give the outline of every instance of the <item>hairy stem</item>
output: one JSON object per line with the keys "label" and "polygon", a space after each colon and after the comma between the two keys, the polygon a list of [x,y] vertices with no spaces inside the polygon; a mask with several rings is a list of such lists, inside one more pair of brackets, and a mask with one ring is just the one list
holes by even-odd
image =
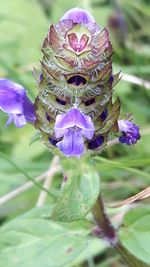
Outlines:
{"label": "hairy stem", "polygon": [[100,235],[101,235],[111,243],[115,243],[116,238],[116,234],[115,230],[112,225],[109,218],[106,213],[105,210],[103,200],[101,196],[100,196],[97,201],[93,209],[93,215],[97,225],[98,226],[100,231]]}
{"label": "hairy stem", "polygon": [[123,258],[128,265],[130,267],[146,267],[147,265],[139,260],[129,253],[126,248],[124,248],[118,239],[116,231],[111,222],[107,214],[106,213],[103,200],[101,196],[100,195],[92,211],[95,221],[98,227],[94,232],[97,236],[102,237],[109,242],[110,245],[117,250],[117,251]]}

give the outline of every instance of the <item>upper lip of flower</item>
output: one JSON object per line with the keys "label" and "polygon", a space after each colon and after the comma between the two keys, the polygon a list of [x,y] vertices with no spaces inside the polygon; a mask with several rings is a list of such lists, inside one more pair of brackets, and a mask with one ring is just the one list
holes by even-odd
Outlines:
{"label": "upper lip of flower", "polygon": [[32,103],[28,97],[27,97],[25,88],[24,88],[20,85],[9,80],[5,78],[0,78],[0,109],[7,113],[9,116],[9,118],[6,124],[7,125],[11,123],[14,120],[15,125],[18,127],[23,127],[26,123],[27,122],[34,123],[36,119],[35,116],[35,112],[33,103]]}
{"label": "upper lip of flower", "polygon": [[73,21],[74,23],[79,24],[84,24],[89,22],[91,23],[95,23],[95,20],[92,15],[83,9],[77,7],[77,8],[70,9],[70,10],[65,13],[61,19],[62,20],[67,20],[69,19]]}

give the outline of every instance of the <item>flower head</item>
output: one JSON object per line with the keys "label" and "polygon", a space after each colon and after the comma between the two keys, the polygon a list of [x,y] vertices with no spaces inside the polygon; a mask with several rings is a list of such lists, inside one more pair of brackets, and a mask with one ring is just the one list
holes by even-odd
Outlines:
{"label": "flower head", "polygon": [[[64,15],[58,23],[54,25],[51,25],[47,36],[43,44],[43,53],[47,56],[46,50],[49,49],[50,51],[50,56],[48,60],[52,64],[48,64],[48,70],[47,67],[47,61],[43,57],[42,67],[44,71],[47,70],[47,77],[48,73],[52,75],[54,82],[53,87],[53,91],[60,91],[63,85],[65,89],[67,95],[81,95],[85,89],[89,91],[92,90],[89,82],[93,81],[97,85],[100,78],[104,77],[106,73],[111,71],[111,64],[107,64],[107,58],[111,56],[112,52],[112,48],[109,39],[109,35],[106,29],[101,30],[101,29],[96,23],[94,19],[87,11],[78,8],[74,8],[65,13]],[[63,66],[63,75],[62,73],[62,69],[59,68],[60,64]],[[69,86],[65,86],[66,81]]]}
{"label": "flower head", "polygon": [[0,81],[0,109],[6,113],[7,113],[9,117],[7,122],[6,125],[9,125],[13,120],[17,128],[18,127],[23,127],[26,123],[27,122],[34,123],[35,119],[34,106],[27,96],[26,93],[25,89],[20,85],[11,81],[10,80],[1,78]]}
{"label": "flower head", "polygon": [[69,156],[73,156],[80,157],[84,152],[84,138],[91,139],[92,139],[94,132],[94,126],[92,122],[90,117],[85,115],[78,110],[77,108],[73,108],[66,113],[61,115],[57,115],[54,129],[55,131],[55,138],[59,138],[63,137],[63,139],[57,143],[57,145],[64,155]]}
{"label": "flower head", "polygon": [[128,145],[132,145],[136,143],[141,137],[139,131],[139,127],[130,121],[126,120],[119,120],[118,123],[119,131],[123,134],[119,137],[119,141],[122,143],[124,143]]}
{"label": "flower head", "polygon": [[117,123],[120,109],[120,105],[119,100],[112,104],[112,86],[117,82],[118,76],[112,74],[112,62],[111,58],[113,50],[109,38],[109,34],[106,28],[102,29],[97,24],[92,16],[86,11],[82,9],[74,8],[65,13],[58,23],[51,25],[47,36],[44,41],[42,51],[44,55],[41,64],[42,75],[39,83],[40,87],[40,91],[35,103],[36,111],[36,127],[41,131],[43,140],[49,148],[58,147],[61,152],[66,156],[74,156],[78,157],[88,151],[92,151],[96,153],[101,151],[106,147],[109,134],[119,131]]}
{"label": "flower head", "polygon": [[13,120],[17,127],[22,127],[28,122],[32,123],[41,133],[42,138],[44,142],[50,149],[56,147],[67,157],[79,157],[87,151],[91,151],[95,153],[100,152],[107,146],[107,142],[112,135],[118,132],[118,127],[121,134],[119,141],[128,145],[135,144],[140,137],[139,131],[139,127],[127,120],[118,120],[120,112],[120,102],[118,98],[114,103],[112,100],[113,88],[119,79],[119,74],[113,74],[112,69],[112,56],[113,50],[110,41],[108,32],[106,28],[102,29],[96,23],[93,17],[85,10],[78,8],[74,8],[65,13],[58,23],[51,25],[42,47],[43,56],[40,72],[35,73],[40,89],[34,105],[32,103],[27,96],[24,88],[20,85],[12,82],[6,79],[0,79],[0,109],[7,113],[9,117],[6,125],[10,124]]}

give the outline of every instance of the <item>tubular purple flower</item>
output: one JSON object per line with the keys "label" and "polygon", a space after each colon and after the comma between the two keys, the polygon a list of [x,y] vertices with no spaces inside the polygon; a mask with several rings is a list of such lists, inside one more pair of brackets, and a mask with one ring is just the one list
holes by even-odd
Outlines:
{"label": "tubular purple flower", "polygon": [[0,109],[9,115],[8,120],[6,124],[6,126],[10,124],[13,120],[15,124],[15,126],[20,128],[24,126],[27,122],[34,123],[36,119],[35,116],[34,106],[28,97],[27,97],[25,89],[20,85],[9,80],[4,78],[0,78]]}
{"label": "tubular purple flower", "polygon": [[63,137],[63,139],[59,142],[57,144],[58,147],[64,155],[68,156],[72,156],[79,157],[83,154],[84,154],[84,138],[91,139],[92,139],[94,132],[94,125],[90,117],[85,115],[78,110],[77,108],[73,108],[66,113],[65,114],[57,115],[55,124],[54,129],[56,138],[60,138]]}
{"label": "tubular purple flower", "polygon": [[84,10],[79,8],[74,8],[72,9],[71,9],[67,12],[65,13],[61,19],[61,21],[65,20],[69,19],[67,20],[72,20],[74,24],[75,23],[80,24],[91,23],[89,22],[95,23],[95,19],[93,18],[91,14]]}
{"label": "tubular purple flower", "polygon": [[124,143],[128,145],[132,145],[136,143],[141,137],[139,131],[139,127],[130,121],[126,120],[119,120],[118,123],[119,131],[123,134],[119,137],[119,141],[122,143]]}

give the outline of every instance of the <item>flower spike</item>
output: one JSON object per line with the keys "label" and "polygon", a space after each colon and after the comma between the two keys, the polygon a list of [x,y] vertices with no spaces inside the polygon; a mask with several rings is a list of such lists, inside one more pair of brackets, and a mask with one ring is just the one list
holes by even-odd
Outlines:
{"label": "flower spike", "polygon": [[83,154],[89,151],[100,152],[106,147],[109,136],[118,131],[118,124],[117,122],[120,110],[120,104],[119,100],[112,104],[112,88],[118,79],[118,75],[113,75],[112,70],[112,63],[111,58],[113,50],[109,38],[109,34],[107,29],[101,29],[96,23],[93,17],[87,11],[78,8],[74,8],[65,13],[59,22],[55,25],[51,25],[47,36],[44,41],[42,50],[43,54],[43,58],[41,62],[41,69],[42,75],[39,82],[40,91],[35,103],[36,113],[36,127],[41,133],[45,144],[50,148],[58,148],[66,156],[74,156],[79,157]]}
{"label": "flower spike", "polygon": [[118,98],[113,103],[113,88],[119,79],[119,74],[113,74],[112,65],[112,58],[113,50],[110,42],[109,33],[106,28],[102,29],[96,23],[93,17],[85,10],[78,8],[74,8],[65,13],[58,23],[51,25],[42,47],[43,57],[41,64],[41,70],[36,72],[37,80],[40,89],[34,105],[27,97],[25,89],[21,86],[6,79],[0,79],[0,108],[9,115],[7,125],[13,121],[17,127],[23,127],[28,122],[32,123],[41,132],[41,136],[47,147],[59,152],[68,157],[79,157],[88,152],[99,153],[105,149],[108,141],[112,136],[120,131],[119,141],[128,145],[135,144],[140,138],[139,127],[127,120],[119,120],[120,110],[120,102]]}

